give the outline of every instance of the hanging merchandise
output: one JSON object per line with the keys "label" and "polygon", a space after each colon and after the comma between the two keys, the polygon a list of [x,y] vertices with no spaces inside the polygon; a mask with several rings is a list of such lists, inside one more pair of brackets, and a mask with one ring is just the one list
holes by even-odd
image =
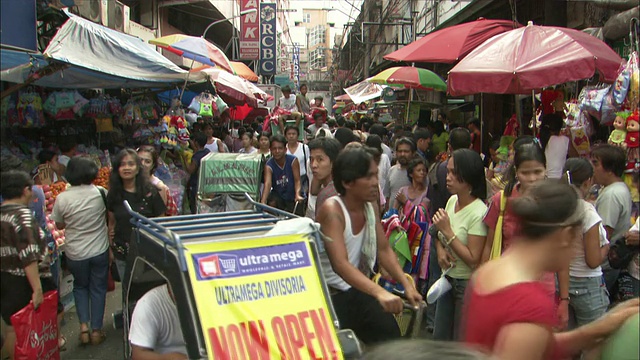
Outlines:
{"label": "hanging merchandise", "polygon": [[633,114],[629,115],[626,122],[626,129],[627,131],[623,147],[626,147],[627,151],[627,165],[626,169],[629,171],[633,171],[640,163],[640,118],[637,109]]}
{"label": "hanging merchandise", "polygon": [[613,99],[615,103],[619,106],[623,104],[626,98],[629,89],[630,79],[630,73],[628,69],[629,64],[628,62],[622,64],[619,70],[618,75],[614,84],[612,92],[613,92]]}
{"label": "hanging merchandise", "polygon": [[629,112],[618,112],[615,119],[613,123],[614,130],[611,133],[608,139],[608,144],[624,148],[626,144],[625,145],[625,141],[627,133],[626,120],[629,115]]}
{"label": "hanging merchandise", "polygon": [[92,118],[99,118],[110,117],[110,113],[108,99],[103,95],[99,95],[99,96],[90,100],[88,109],[86,112],[86,116]]}
{"label": "hanging merchandise", "polygon": [[631,110],[634,111],[638,109],[638,105],[640,101],[640,72],[638,52],[634,51],[630,54],[628,63],[626,68],[629,73],[629,89],[627,93],[626,100],[627,107]]}
{"label": "hanging merchandise", "polygon": [[503,135],[506,136],[511,136],[515,138],[519,136],[519,125],[516,114],[513,114],[509,120],[507,121]]}
{"label": "hanging merchandise", "polygon": [[57,91],[50,93],[43,106],[45,112],[57,120],[67,120],[74,119],[76,115],[82,116],[87,108],[89,101],[80,95],[78,91]]}
{"label": "hanging merchandise", "polygon": [[45,120],[43,110],[42,98],[40,96],[32,87],[26,91],[20,93],[18,97],[18,101],[16,106],[19,124],[24,127],[41,127],[45,125]]}
{"label": "hanging merchandise", "polygon": [[607,125],[612,123],[615,118],[615,111],[619,110],[614,103],[612,89],[611,85],[600,85],[596,86],[585,86],[579,94],[578,99],[580,105],[580,109],[588,112],[592,116],[596,118],[602,124]]}
{"label": "hanging merchandise", "polygon": [[124,110],[119,99],[113,97],[107,96],[109,110],[113,116],[121,116]]}
{"label": "hanging merchandise", "polygon": [[200,116],[207,117],[212,117],[214,116],[219,117],[222,113],[228,109],[228,105],[217,95],[212,94],[206,91],[193,98],[188,108],[188,109],[192,111]]}
{"label": "hanging merchandise", "polygon": [[17,107],[17,97],[15,93],[2,99],[0,116],[2,120],[2,125],[7,126],[17,126],[20,124],[18,114]]}

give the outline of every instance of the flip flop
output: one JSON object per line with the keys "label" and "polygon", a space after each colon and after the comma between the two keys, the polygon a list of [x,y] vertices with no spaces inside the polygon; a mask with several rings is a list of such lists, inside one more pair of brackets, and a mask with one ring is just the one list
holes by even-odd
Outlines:
{"label": "flip flop", "polygon": [[65,336],[63,335],[61,335],[59,339],[59,351],[65,351],[67,350],[66,345],[67,347],[67,340]]}

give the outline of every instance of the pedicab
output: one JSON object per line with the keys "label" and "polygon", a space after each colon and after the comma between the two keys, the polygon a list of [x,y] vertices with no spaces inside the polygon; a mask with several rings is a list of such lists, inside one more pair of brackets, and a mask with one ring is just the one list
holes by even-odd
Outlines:
{"label": "pedicab", "polygon": [[197,196],[197,213],[204,213],[234,211],[251,209],[252,205],[245,196],[245,192],[253,198],[258,199],[260,195],[260,187],[262,180],[265,160],[263,156],[257,153],[251,154],[229,153],[210,153],[202,159],[200,167]]}
{"label": "pedicab", "polygon": [[189,359],[352,359],[361,356],[361,346],[352,330],[340,328],[320,266],[318,244],[322,242],[319,229],[310,219],[302,218],[256,202],[246,195],[247,200],[253,205],[251,209],[231,212],[188,215],[149,219],[135,212],[126,204],[134,225],[123,288],[123,318],[125,358],[130,359],[131,351],[128,340],[130,320],[137,301],[148,291],[163,284],[168,284],[174,296]]}

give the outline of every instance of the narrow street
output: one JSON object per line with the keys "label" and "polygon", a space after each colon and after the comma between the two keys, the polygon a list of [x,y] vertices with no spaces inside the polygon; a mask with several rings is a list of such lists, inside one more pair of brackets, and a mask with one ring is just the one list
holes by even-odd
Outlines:
{"label": "narrow street", "polygon": [[83,360],[87,359],[108,360],[123,359],[124,354],[122,338],[124,332],[120,329],[114,330],[112,314],[121,308],[121,288],[119,283],[116,283],[116,289],[107,294],[107,299],[105,315],[104,327],[107,337],[106,341],[102,344],[97,346],[90,346],[82,347],[79,343],[79,328],[77,324],[77,316],[74,307],[65,314],[65,323],[62,327],[62,330],[67,339],[67,350],[61,353],[61,360]]}

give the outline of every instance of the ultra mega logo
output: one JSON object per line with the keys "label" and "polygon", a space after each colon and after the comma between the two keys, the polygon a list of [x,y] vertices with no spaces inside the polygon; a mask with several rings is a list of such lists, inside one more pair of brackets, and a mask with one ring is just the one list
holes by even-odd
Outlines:
{"label": "ultra mega logo", "polygon": [[198,267],[201,277],[215,277],[226,274],[231,274],[237,272],[237,265],[238,261],[236,256],[230,256],[222,254],[220,255],[216,255],[206,256],[198,260]]}
{"label": "ultra mega logo", "polygon": [[238,250],[231,250],[222,252],[201,254],[193,255],[193,260],[197,270],[198,280],[208,280],[218,278],[225,278],[250,275],[298,268],[312,265],[310,259],[306,244],[303,242],[289,244]]}

